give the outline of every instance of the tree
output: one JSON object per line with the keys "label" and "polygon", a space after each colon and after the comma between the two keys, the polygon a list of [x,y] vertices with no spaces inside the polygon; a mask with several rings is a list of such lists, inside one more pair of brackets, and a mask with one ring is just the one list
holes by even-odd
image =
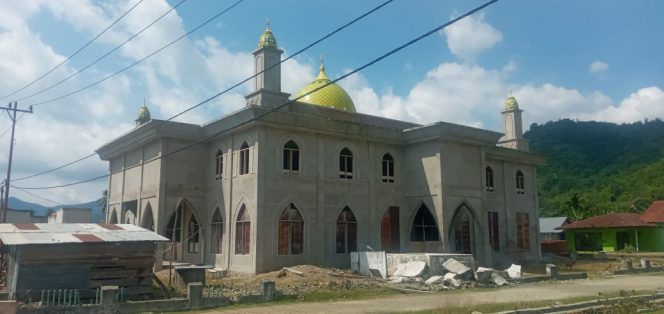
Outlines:
{"label": "tree", "polygon": [[107,206],[108,190],[103,190],[102,193],[102,197],[98,199],[96,203],[99,208],[101,208],[102,212],[105,213],[106,211]]}

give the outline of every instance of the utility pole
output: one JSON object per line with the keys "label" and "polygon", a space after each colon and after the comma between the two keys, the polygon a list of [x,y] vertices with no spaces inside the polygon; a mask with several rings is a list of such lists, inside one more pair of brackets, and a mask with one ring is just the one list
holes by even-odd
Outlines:
{"label": "utility pole", "polygon": [[17,120],[16,116],[17,112],[32,113],[32,106],[29,107],[29,110],[19,109],[17,107],[17,102],[14,100],[12,108],[12,103],[10,102],[7,107],[0,107],[0,109],[5,109],[12,123],[11,135],[10,140],[10,148],[9,153],[7,175],[4,186],[4,196],[2,206],[2,218],[1,222],[5,224],[8,210],[9,186],[10,187],[11,172],[13,152],[15,131],[15,127]]}

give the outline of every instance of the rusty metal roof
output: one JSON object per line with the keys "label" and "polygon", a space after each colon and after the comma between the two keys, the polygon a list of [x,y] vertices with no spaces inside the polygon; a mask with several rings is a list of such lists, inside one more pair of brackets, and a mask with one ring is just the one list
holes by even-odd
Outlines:
{"label": "rusty metal roof", "polygon": [[6,223],[0,225],[0,240],[2,244],[7,246],[18,245],[53,244],[75,243],[108,242],[123,242],[168,241],[168,239],[152,231],[130,224],[105,225],[77,223],[67,224],[53,224],[41,223],[33,224],[35,227],[25,228],[25,224],[12,224]]}
{"label": "rusty metal roof", "polygon": [[640,219],[640,215],[635,213],[615,213],[611,214],[591,217],[558,227],[558,229],[568,230],[571,229],[582,229],[605,228],[614,228],[637,227],[649,227],[656,226]]}
{"label": "rusty metal roof", "polygon": [[653,202],[646,210],[641,216],[641,220],[651,223],[660,223],[664,222],[664,200],[659,200]]}

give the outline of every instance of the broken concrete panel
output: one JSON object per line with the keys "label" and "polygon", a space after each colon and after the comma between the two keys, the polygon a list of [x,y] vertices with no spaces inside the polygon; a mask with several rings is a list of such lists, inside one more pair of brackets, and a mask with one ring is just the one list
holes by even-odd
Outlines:
{"label": "broken concrete panel", "polygon": [[425,284],[429,285],[441,283],[443,281],[444,277],[442,276],[433,276],[431,277],[425,281]]}
{"label": "broken concrete panel", "polygon": [[406,267],[406,263],[397,265],[396,269],[393,274],[393,277],[400,277],[401,275],[404,271]]}
{"label": "broken concrete panel", "polygon": [[390,283],[402,283],[404,280],[404,278],[399,276],[393,276],[388,279],[390,279]]}
{"label": "broken concrete panel", "polygon": [[521,278],[522,276],[522,272],[521,265],[513,264],[510,267],[505,270],[510,278]]}
{"label": "broken concrete panel", "polygon": [[[422,275],[422,274],[426,268],[426,263],[421,261],[410,261],[406,263],[404,267],[398,267],[397,270],[394,275],[396,276],[411,277],[417,277]],[[398,271],[401,270],[400,272]]]}
{"label": "broken concrete panel", "polygon": [[450,272],[452,272],[458,274],[463,274],[471,270],[471,269],[462,263],[453,258],[449,258],[442,264],[443,268],[444,268]]}
{"label": "broken concrete panel", "polygon": [[443,283],[448,286],[454,287],[458,287],[460,286],[462,282],[456,278],[458,275],[454,273],[448,273],[443,276]]}
{"label": "broken concrete panel", "polygon": [[491,275],[491,282],[498,286],[502,286],[508,284],[507,280],[502,276],[496,272],[493,272]]}
{"label": "broken concrete panel", "polygon": [[475,273],[475,277],[478,282],[481,283],[489,283],[491,280],[491,276],[495,271],[495,269],[482,267],[479,267]]}

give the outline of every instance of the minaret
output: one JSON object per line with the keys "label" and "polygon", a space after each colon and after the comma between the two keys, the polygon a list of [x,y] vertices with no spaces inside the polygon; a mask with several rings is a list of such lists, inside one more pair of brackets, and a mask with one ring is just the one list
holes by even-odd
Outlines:
{"label": "minaret", "polygon": [[145,100],[144,101],[143,105],[139,108],[137,116],[137,119],[135,120],[136,124],[136,128],[137,127],[150,121],[151,120],[151,116],[149,110],[146,105]]}
{"label": "minaret", "polygon": [[504,130],[505,135],[499,140],[498,146],[525,151],[529,151],[528,142],[523,138],[522,115],[523,110],[520,110],[516,98],[510,94],[505,103],[505,108],[502,113]]}
{"label": "minaret", "polygon": [[259,39],[258,45],[258,49],[253,52],[255,69],[254,91],[245,97],[248,106],[257,105],[272,107],[280,106],[287,102],[290,95],[281,91],[281,69],[280,62],[283,51],[277,48],[277,42],[269,26],[269,19],[266,28],[266,29]]}

